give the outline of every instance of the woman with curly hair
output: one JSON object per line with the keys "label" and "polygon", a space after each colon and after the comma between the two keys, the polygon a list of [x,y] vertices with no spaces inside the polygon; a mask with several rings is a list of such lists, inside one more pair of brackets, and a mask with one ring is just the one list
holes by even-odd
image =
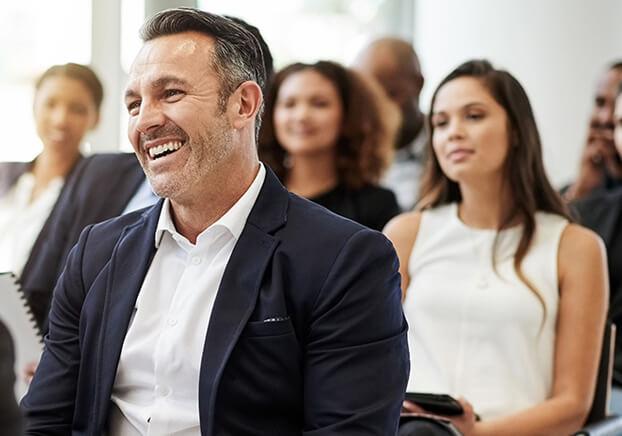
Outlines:
{"label": "woman with curly hair", "polygon": [[295,63],[277,73],[267,99],[266,114],[259,141],[259,157],[273,169],[289,190],[313,201],[341,215],[379,231],[399,210],[394,193],[377,185],[380,177],[390,161],[393,143],[399,119],[396,110],[376,85],[338,64],[326,61],[320,61],[314,64]]}

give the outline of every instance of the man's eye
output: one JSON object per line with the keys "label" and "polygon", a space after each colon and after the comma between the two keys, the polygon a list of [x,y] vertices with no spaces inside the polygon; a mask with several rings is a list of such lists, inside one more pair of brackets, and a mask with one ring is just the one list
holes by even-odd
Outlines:
{"label": "man's eye", "polygon": [[127,110],[130,115],[135,115],[138,113],[140,106],[140,101],[135,101],[128,104],[127,105]]}
{"label": "man's eye", "polygon": [[182,91],[178,89],[169,89],[164,91],[164,98],[167,99],[177,97],[183,94],[183,91]]}
{"label": "man's eye", "polygon": [[595,99],[595,104],[597,107],[601,107],[605,106],[606,101],[604,100],[606,99],[600,96],[597,96]]}

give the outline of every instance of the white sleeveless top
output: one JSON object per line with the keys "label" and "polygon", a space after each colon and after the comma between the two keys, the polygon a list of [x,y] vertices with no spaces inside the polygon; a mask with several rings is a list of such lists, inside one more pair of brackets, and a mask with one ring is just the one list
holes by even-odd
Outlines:
{"label": "white sleeveless top", "polygon": [[408,266],[410,281],[403,307],[410,326],[408,336],[410,350],[411,370],[407,391],[442,393],[464,397],[473,404],[475,412],[484,418],[503,416],[527,408],[550,397],[552,388],[555,333],[559,296],[557,263],[560,238],[567,223],[566,219],[556,215],[538,212],[536,216],[536,231],[529,250],[522,262],[522,271],[541,295],[546,305],[546,318],[542,305],[536,296],[517,276],[513,267],[513,257],[521,235],[521,226],[499,232],[497,247],[497,275],[492,267],[492,248],[496,231],[468,228],[458,217],[458,209],[455,203],[423,212],[417,237]]}

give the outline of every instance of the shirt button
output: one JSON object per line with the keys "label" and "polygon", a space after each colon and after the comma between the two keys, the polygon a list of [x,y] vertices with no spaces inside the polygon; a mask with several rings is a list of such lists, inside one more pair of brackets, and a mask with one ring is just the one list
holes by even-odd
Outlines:
{"label": "shirt button", "polygon": [[192,257],[191,261],[193,265],[199,265],[201,262],[201,258],[197,256],[193,257]]}
{"label": "shirt button", "polygon": [[157,385],[155,389],[157,395],[164,397],[170,394],[171,390],[167,387],[159,385]]}
{"label": "shirt button", "polygon": [[172,327],[176,325],[178,321],[176,319],[170,318],[167,320],[167,324]]}

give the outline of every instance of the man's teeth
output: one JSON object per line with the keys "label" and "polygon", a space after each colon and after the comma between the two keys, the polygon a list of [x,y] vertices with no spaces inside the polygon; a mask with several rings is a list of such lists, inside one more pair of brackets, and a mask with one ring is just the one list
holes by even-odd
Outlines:
{"label": "man's teeth", "polygon": [[156,158],[165,153],[173,152],[179,149],[183,145],[182,142],[174,141],[176,142],[171,142],[167,143],[154,147],[150,148],[148,151],[151,158]]}

